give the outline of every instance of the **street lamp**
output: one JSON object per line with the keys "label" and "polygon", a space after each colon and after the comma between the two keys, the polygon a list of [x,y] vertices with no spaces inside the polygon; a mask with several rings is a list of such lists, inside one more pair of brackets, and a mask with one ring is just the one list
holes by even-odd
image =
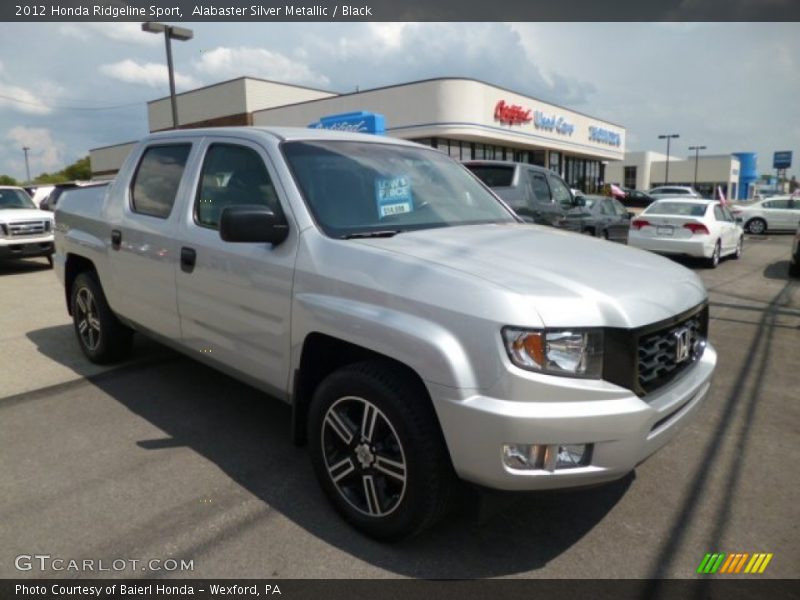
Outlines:
{"label": "street lamp", "polygon": [[693,150],[695,151],[695,155],[694,178],[694,182],[693,186],[696,190],[697,184],[698,165],[699,159],[699,151],[708,148],[705,146],[690,146],[689,149],[690,151]]}
{"label": "street lamp", "polygon": [[31,180],[30,173],[28,153],[30,151],[30,147],[26,147],[28,146],[22,148],[24,153],[25,158],[26,174],[27,176],[26,183],[30,184]]}
{"label": "street lamp", "polygon": [[668,185],[669,181],[669,175],[670,143],[671,138],[679,138],[679,134],[664,134],[658,136],[658,139],[667,139],[667,153],[666,166],[665,181],[665,185]]}
{"label": "street lamp", "polygon": [[141,25],[142,31],[152,33],[163,33],[165,38],[167,61],[169,79],[173,129],[178,128],[178,119],[173,66],[171,43],[171,39],[175,39],[181,41],[187,41],[193,38],[193,31],[188,29],[156,22],[146,22]]}

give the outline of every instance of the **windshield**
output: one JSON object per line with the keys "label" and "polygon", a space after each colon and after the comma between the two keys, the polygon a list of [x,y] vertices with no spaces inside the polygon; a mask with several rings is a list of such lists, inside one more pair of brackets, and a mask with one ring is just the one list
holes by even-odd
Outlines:
{"label": "windshield", "polygon": [[516,223],[514,216],[463,167],[451,159],[435,150],[386,144],[336,141],[285,142],[283,151],[306,202],[318,223],[327,235],[339,238],[372,233],[389,234],[409,230],[486,223]]}
{"label": "windshield", "polygon": [[708,205],[704,203],[678,202],[662,201],[657,201],[645,210],[644,213],[652,215],[670,215],[683,216],[700,217],[704,216]]}
{"label": "windshield", "polygon": [[14,189],[0,189],[0,209],[36,209],[35,205],[28,194],[24,190]]}

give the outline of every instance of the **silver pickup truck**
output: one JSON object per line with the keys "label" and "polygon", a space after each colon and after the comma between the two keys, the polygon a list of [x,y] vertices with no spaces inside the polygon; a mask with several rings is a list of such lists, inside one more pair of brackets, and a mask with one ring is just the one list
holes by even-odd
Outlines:
{"label": "silver pickup truck", "polygon": [[534,490],[588,485],[620,478],[673,437],[697,410],[708,391],[717,355],[707,342],[708,310],[705,288],[694,273],[661,257],[601,240],[526,224],[464,167],[434,149],[384,137],[317,130],[250,127],[165,132],[148,137],[133,150],[103,200],[61,203],[56,213],[56,265],[81,349],[94,362],[123,359],[137,330],[292,404],[294,439],[308,445],[319,483],[335,507],[353,526],[374,537],[391,541],[423,530],[444,515],[463,480],[499,490]]}

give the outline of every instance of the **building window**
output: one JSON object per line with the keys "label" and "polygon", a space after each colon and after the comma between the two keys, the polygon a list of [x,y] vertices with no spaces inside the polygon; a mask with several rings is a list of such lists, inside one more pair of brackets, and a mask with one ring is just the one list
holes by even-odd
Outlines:
{"label": "building window", "polygon": [[560,175],[562,174],[562,166],[561,155],[559,152],[551,151],[550,150],[548,158],[549,164],[549,169],[555,172]]}
{"label": "building window", "polygon": [[636,189],[637,170],[637,166],[625,166],[624,169],[624,177],[623,186],[630,189]]}

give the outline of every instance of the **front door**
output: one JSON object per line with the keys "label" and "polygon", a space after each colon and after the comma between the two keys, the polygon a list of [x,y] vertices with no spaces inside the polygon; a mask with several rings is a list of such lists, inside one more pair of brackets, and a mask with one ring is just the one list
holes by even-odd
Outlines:
{"label": "front door", "polygon": [[276,246],[265,243],[236,243],[223,241],[218,233],[220,216],[225,207],[236,205],[263,205],[291,220],[290,210],[279,198],[283,192],[278,188],[265,150],[256,144],[224,138],[208,140],[205,147],[202,169],[190,208],[183,216],[179,233],[181,251],[193,260],[183,262],[177,272],[178,303],[184,344],[199,356],[232,368],[250,377],[263,387],[277,392],[286,389],[290,358],[290,309],[295,256],[298,238],[295,227],[284,242]]}

